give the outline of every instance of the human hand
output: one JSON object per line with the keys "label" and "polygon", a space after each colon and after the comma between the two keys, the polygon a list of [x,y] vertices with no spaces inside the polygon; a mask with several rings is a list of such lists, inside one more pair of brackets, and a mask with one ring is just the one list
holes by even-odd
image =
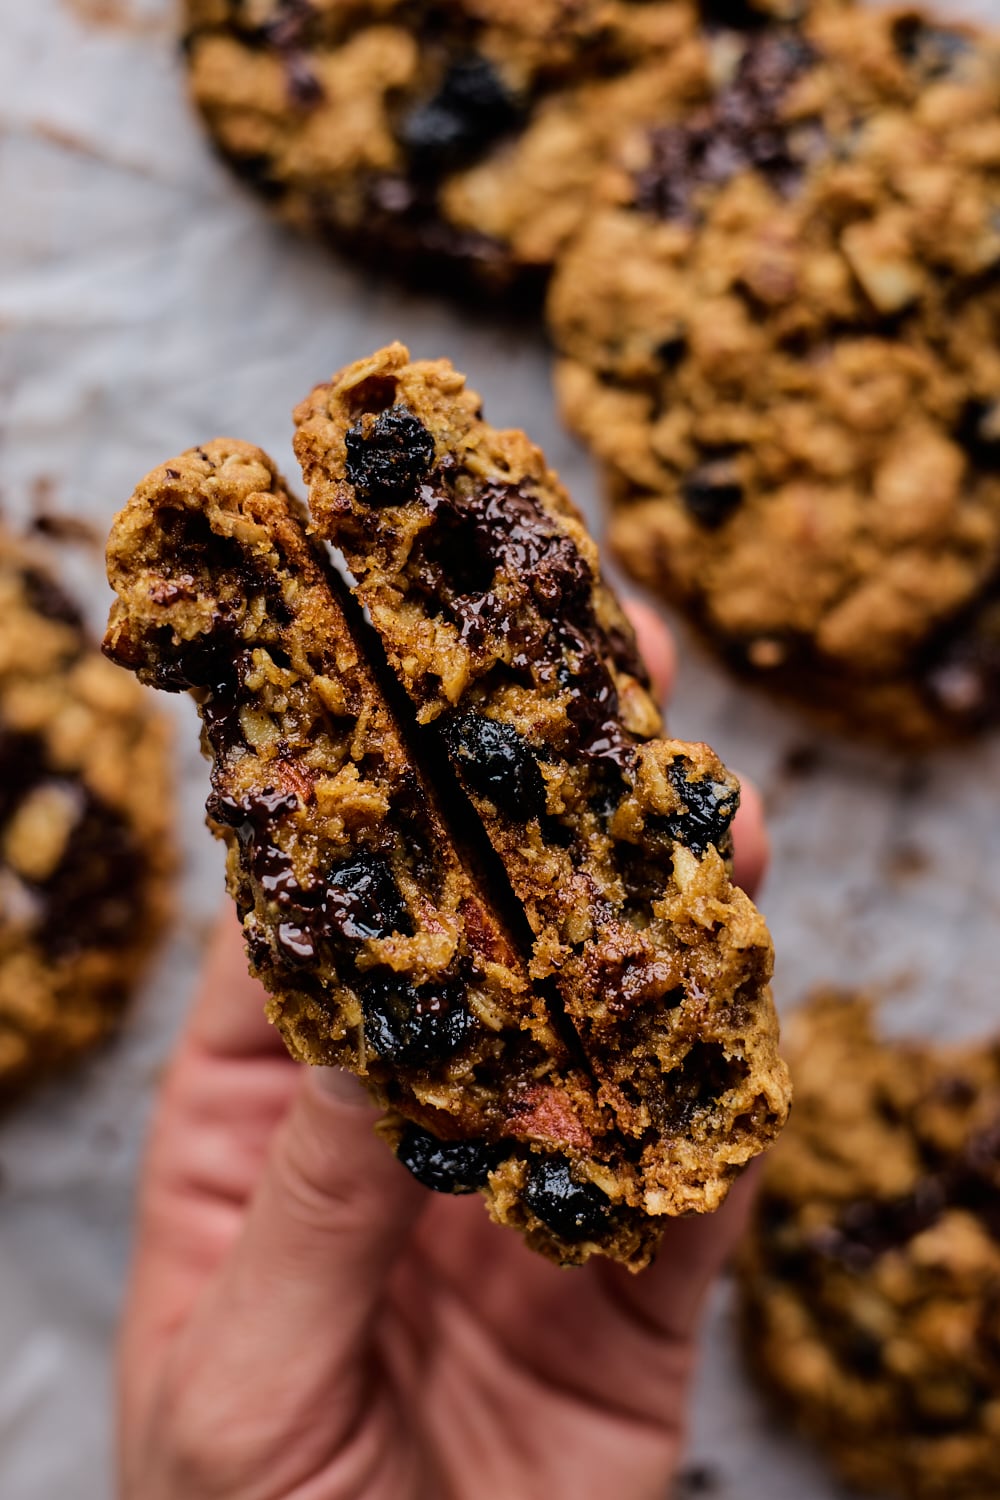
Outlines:
{"label": "human hand", "polygon": [[[717,1215],[670,1222],[656,1264],[638,1277],[599,1257],[578,1270],[559,1270],[489,1220],[478,1197],[432,1196],[411,1178],[372,1131],[377,1112],[355,1079],[336,1070],[307,1070],[292,1062],[263,1014],[263,991],[247,974],[239,927],[229,917],[216,935],[196,1004],[162,1089],[145,1164],[135,1257],[119,1346],[121,1500],[556,1500],[663,1500],[678,1459],[697,1323],[706,1292],[739,1232],[750,1194],[744,1177]],[[759,800],[748,787],[735,826],[737,880],[752,891],[762,875],[768,853]],[[666,695],[673,673],[672,643],[651,612],[637,607],[632,615],[657,688]]]}

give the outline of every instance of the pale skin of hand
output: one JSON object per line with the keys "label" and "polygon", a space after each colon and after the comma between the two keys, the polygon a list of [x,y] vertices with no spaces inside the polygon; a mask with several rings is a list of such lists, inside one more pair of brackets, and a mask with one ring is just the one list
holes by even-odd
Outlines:
{"label": "pale skin of hand", "polygon": [[[638,1276],[598,1258],[578,1269],[559,1269],[528,1250],[517,1235],[490,1223],[480,1198],[434,1196],[416,1184],[372,1132],[377,1113],[355,1079],[334,1070],[307,1070],[292,1062],[263,1016],[263,991],[247,974],[239,929],[230,915],[216,933],[196,1002],[161,1091],[143,1173],[137,1240],[118,1351],[120,1500],[609,1500],[663,1500],[678,1462],[696,1329],[706,1292],[741,1230],[751,1188],[742,1178],[717,1215],[669,1223],[656,1264]],[[737,880],[752,892],[763,875],[768,852],[759,800],[746,786],[735,830]],[[638,606],[631,612],[656,687],[666,697],[673,676],[673,645],[652,613]]]}

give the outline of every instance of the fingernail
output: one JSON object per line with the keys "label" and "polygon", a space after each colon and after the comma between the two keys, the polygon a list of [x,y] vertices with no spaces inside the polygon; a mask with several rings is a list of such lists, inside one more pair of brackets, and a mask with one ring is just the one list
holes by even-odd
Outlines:
{"label": "fingernail", "polygon": [[341,1103],[357,1106],[372,1106],[374,1102],[358,1078],[344,1068],[331,1066],[315,1066],[310,1069],[310,1075],[319,1091]]}

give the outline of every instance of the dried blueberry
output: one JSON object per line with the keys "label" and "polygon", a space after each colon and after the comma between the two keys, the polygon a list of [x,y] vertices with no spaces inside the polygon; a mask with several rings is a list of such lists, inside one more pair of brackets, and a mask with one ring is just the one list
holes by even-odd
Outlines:
{"label": "dried blueberry", "polygon": [[493,801],[501,812],[523,823],[541,814],[545,807],[545,786],[538,764],[532,751],[514,728],[470,710],[441,726],[444,739],[464,779],[475,792]]}
{"label": "dried blueberry", "polygon": [[545,1225],[561,1238],[570,1242],[596,1238],[606,1229],[612,1205],[606,1194],[592,1182],[575,1180],[567,1160],[554,1158],[534,1158],[529,1167],[524,1196],[527,1206]]}
{"label": "dried blueberry", "polygon": [[695,781],[686,779],[684,762],[675,762],[667,773],[684,806],[684,810],[657,821],[657,829],[671,839],[684,845],[701,858],[711,845],[719,845],[727,833],[739,805],[739,791],[708,777]]}
{"label": "dried blueberry", "polygon": [[394,977],[367,979],[360,986],[366,1043],[381,1060],[410,1066],[450,1058],[477,1025],[457,986],[413,986]]}
{"label": "dried blueberry", "polygon": [[469,1193],[485,1185],[495,1152],[482,1140],[444,1141],[415,1125],[407,1124],[397,1149],[397,1158],[423,1186],[438,1192],[457,1194]]}
{"label": "dried blueberry", "polygon": [[385,938],[394,932],[406,934],[412,933],[412,927],[398,887],[387,862],[377,855],[361,854],[336,866],[328,873],[323,901],[323,912],[329,929],[347,939]]}
{"label": "dried blueberry", "polygon": [[471,161],[502,134],[514,127],[519,117],[518,105],[491,63],[483,57],[471,56],[458,60],[450,67],[436,95],[410,112],[401,124],[399,135],[413,171],[423,176],[434,176]]}
{"label": "dried blueberry", "polygon": [[359,498],[378,504],[402,503],[413,496],[418,484],[427,474],[433,462],[435,449],[433,437],[422,424],[405,406],[396,405],[379,414],[374,420],[363,418],[346,433],[346,473]]}
{"label": "dried blueberry", "polygon": [[711,458],[687,474],[681,485],[681,493],[687,509],[700,524],[709,529],[719,528],[739,506],[744,498],[743,487],[739,481],[733,455],[729,453]]}

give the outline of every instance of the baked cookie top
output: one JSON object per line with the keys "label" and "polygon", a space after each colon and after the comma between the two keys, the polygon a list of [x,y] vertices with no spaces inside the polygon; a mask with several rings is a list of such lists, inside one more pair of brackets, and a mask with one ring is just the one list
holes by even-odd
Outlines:
{"label": "baked cookie top", "polygon": [[132,986],[163,923],[171,858],[167,754],[164,726],[134,682],[103,659],[85,629],[81,615],[53,576],[49,560],[27,545],[0,532],[0,1109],[30,1084],[60,1068],[104,1037],[118,1022]]}
{"label": "baked cookie top", "polygon": [[1000,702],[1000,43],[992,36],[934,23],[916,11],[844,11],[827,6],[798,25],[703,35],[713,86],[700,109],[631,132],[605,185],[605,199],[560,263],[548,309],[561,360],[557,379],[564,413],[606,466],[614,501],[611,542],[632,573],[683,606],[730,660],[782,688],[840,709],[847,720],[901,738],[926,738],[996,720]]}
{"label": "baked cookie top", "polygon": [[684,98],[689,70],[685,44],[694,31],[694,7],[686,0],[547,0],[536,7],[509,0],[499,6],[475,0],[444,4],[373,0],[347,4],[321,0],[186,0],[186,43],[192,95],[223,155],[287,217],[412,274],[430,275],[453,287],[457,271],[496,289],[542,273],[583,213],[593,181],[620,121],[653,115],[663,95]]}
{"label": "baked cookie top", "polygon": [[797,1092],[791,1125],[768,1161],[741,1273],[747,1354],[788,1413],[821,1444],[848,1480],[872,1491],[914,1500],[987,1500],[1000,1482],[1000,1044],[940,1049],[929,1044],[879,1041],[866,1001],[825,993],[789,1021],[786,1038]]}

